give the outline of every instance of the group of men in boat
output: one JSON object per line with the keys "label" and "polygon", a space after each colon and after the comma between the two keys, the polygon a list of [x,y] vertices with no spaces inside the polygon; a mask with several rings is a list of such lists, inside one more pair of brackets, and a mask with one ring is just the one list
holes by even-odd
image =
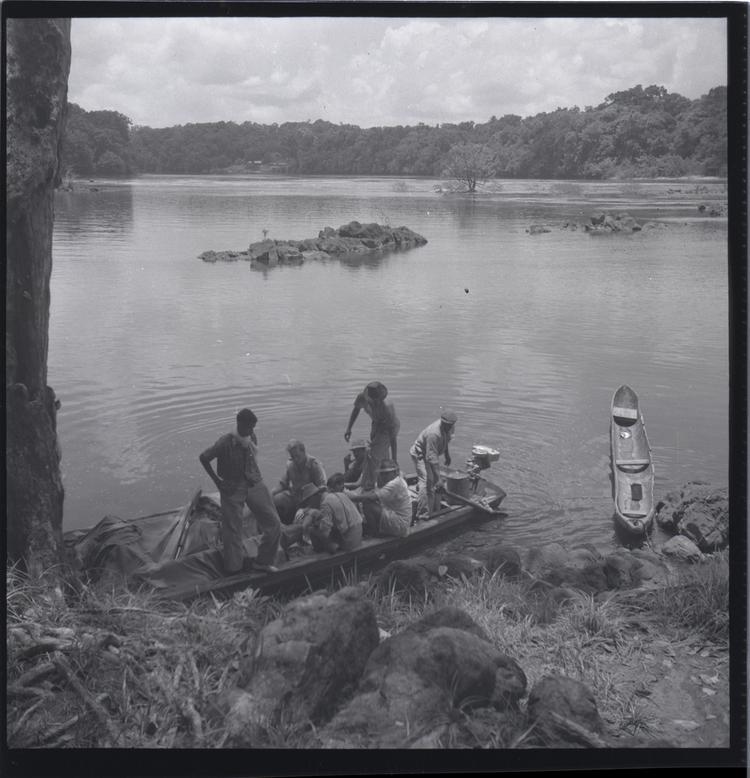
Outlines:
{"label": "group of men in boat", "polygon": [[[363,536],[405,536],[413,521],[428,520],[440,507],[440,495],[443,489],[439,469],[439,456],[450,466],[449,446],[458,417],[449,409],[422,431],[409,451],[418,476],[418,498],[416,516],[412,517],[411,498],[397,460],[397,438],[400,426],[392,400],[386,401],[388,390],[380,381],[372,381],[355,399],[343,438],[350,443],[353,426],[362,410],[372,419],[370,441],[354,441],[344,462],[345,473],[337,472],[328,479],[320,461],[308,454],[302,440],[291,440],[287,447],[289,459],[279,484],[271,491],[264,482],[257,463],[258,442],[255,430],[258,417],[248,408],[241,409],[236,416],[236,430],[224,435],[199,455],[200,462],[220,492],[222,561],[228,575],[245,570],[275,571],[273,564],[280,546],[286,551],[295,544],[309,542],[316,551],[355,550],[362,542]],[[245,504],[252,512],[261,536],[256,558],[247,559],[244,553],[242,515]]]}

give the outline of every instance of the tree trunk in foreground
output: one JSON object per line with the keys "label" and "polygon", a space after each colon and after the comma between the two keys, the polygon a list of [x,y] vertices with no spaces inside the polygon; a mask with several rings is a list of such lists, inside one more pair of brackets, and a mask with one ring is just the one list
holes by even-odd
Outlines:
{"label": "tree trunk in foreground", "polygon": [[7,137],[6,284],[6,403],[7,547],[9,562],[17,562],[34,577],[57,570],[63,560],[62,527],[63,490],[56,427],[56,402],[53,390],[47,386],[47,364],[54,187],[58,181],[59,154],[66,111],[68,73],[70,66],[70,20],[60,19],[6,19],[7,63],[6,116]]}

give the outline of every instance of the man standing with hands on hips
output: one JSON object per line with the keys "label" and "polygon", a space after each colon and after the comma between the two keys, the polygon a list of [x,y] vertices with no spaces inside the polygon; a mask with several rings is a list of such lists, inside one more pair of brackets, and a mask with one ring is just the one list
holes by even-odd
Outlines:
{"label": "man standing with hands on hips", "polygon": [[440,509],[440,487],[439,456],[444,455],[445,466],[450,466],[449,440],[453,437],[457,416],[453,411],[445,409],[439,418],[421,432],[409,452],[414,462],[418,478],[418,498],[416,520],[427,520]]}
{"label": "man standing with hands on hips", "polygon": [[[257,451],[257,438],[254,430],[257,422],[257,417],[250,409],[244,408],[236,414],[236,431],[225,434],[199,456],[200,462],[220,492],[222,520],[221,524],[222,560],[228,574],[236,573],[246,568],[275,573],[276,568],[272,567],[279,545],[281,530],[280,520],[270,492],[263,480],[256,461]],[[251,511],[262,534],[256,559],[243,561],[244,551],[242,540],[242,510],[245,503]],[[217,460],[217,472],[212,468],[211,461]]]}

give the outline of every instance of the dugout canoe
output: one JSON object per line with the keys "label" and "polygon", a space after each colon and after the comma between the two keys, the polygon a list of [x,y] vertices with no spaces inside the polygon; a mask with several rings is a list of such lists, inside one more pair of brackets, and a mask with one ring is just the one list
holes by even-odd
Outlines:
{"label": "dugout canoe", "polygon": [[613,494],[616,521],[624,530],[633,535],[645,535],[653,521],[655,510],[653,494],[654,482],[654,470],[651,452],[642,412],[636,392],[630,386],[624,385],[615,390],[611,405],[611,459]]}
{"label": "dugout canoe", "polygon": [[[365,538],[359,548],[349,552],[315,553],[309,546],[277,567],[277,572],[248,571],[229,576],[218,574],[221,567],[220,552],[202,542],[217,528],[220,515],[217,495],[194,494],[189,504],[179,510],[124,521],[117,519],[117,525],[105,524],[113,517],[108,517],[90,530],[65,533],[66,543],[80,560],[82,569],[98,566],[98,572],[106,565],[130,586],[150,588],[161,599],[187,601],[205,595],[226,596],[249,587],[264,593],[286,590],[303,590],[343,580],[346,575],[375,568],[395,559],[407,557],[455,534],[485,521],[505,517],[498,507],[506,495],[500,487],[480,476],[468,497],[448,491],[443,495],[441,510],[429,520],[419,522],[410,528],[407,537]],[[416,501],[416,475],[406,477],[414,505]],[[254,540],[245,542],[251,554]]]}

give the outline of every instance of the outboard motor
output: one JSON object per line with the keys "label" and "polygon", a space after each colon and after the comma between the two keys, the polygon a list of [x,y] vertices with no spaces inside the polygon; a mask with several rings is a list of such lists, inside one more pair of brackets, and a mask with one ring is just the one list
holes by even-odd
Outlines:
{"label": "outboard motor", "polygon": [[472,448],[472,453],[466,462],[466,469],[469,476],[472,492],[476,489],[479,477],[482,471],[489,468],[492,462],[497,461],[500,455],[497,450],[485,445],[474,445]]}

